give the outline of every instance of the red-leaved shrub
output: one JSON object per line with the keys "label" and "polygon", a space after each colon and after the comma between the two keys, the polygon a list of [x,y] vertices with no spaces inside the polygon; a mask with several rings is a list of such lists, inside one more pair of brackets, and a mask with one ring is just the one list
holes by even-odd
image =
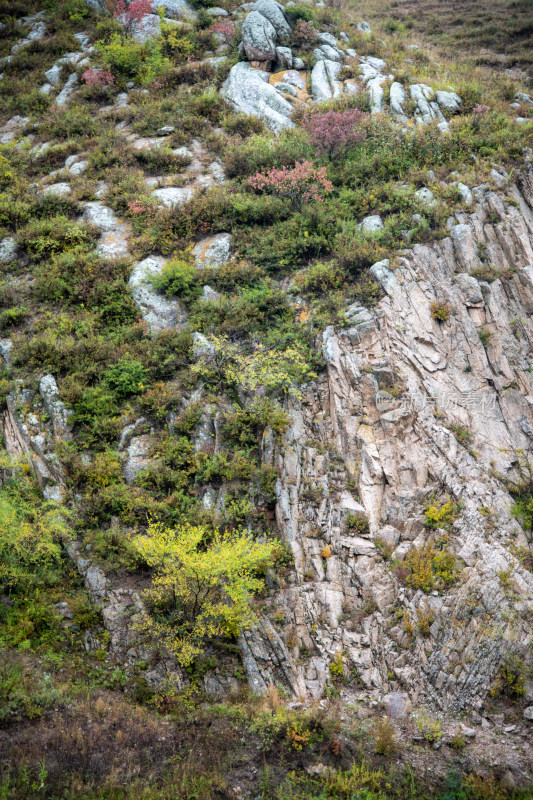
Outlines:
{"label": "red-leaved shrub", "polygon": [[88,86],[93,86],[103,88],[108,88],[113,87],[115,82],[114,77],[110,70],[97,69],[93,68],[87,68],[82,75],[82,81]]}
{"label": "red-leaved shrub", "polygon": [[324,113],[313,112],[307,113],[303,120],[303,124],[309,134],[311,142],[318,151],[332,157],[338,154],[348,146],[363,141],[366,136],[366,130],[361,127],[367,116],[364,112],[356,109],[339,112],[331,110]]}
{"label": "red-leaved shrub", "polygon": [[152,7],[149,0],[117,0],[114,13],[114,17],[119,19],[126,33],[129,34],[143,21],[146,16],[152,14]]}
{"label": "red-leaved shrub", "polygon": [[289,199],[293,210],[301,210],[304,203],[312,201],[321,202],[325,194],[332,192],[333,186],[326,176],[326,167],[318,168],[310,161],[304,161],[295,163],[294,168],[273,168],[267,173],[257,173],[248,179],[249,185],[255,189],[276,196]]}
{"label": "red-leaved shrub", "polygon": [[224,38],[227,41],[231,41],[235,36],[236,32],[232,22],[228,21],[222,21],[220,22],[215,22],[208,28],[207,32],[211,34],[217,34]]}

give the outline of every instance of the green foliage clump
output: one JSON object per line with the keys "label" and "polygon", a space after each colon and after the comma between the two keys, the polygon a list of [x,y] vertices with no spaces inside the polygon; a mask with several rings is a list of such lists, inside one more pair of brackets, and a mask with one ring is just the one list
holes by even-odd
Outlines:
{"label": "green foliage clump", "polygon": [[199,272],[194,265],[191,260],[189,251],[184,251],[173,258],[164,265],[160,273],[154,274],[151,280],[154,288],[164,292],[168,297],[177,296],[186,301],[190,301],[198,297],[201,291],[200,278]]}
{"label": "green foliage clump", "polygon": [[49,258],[55,254],[79,248],[87,249],[92,242],[92,238],[89,229],[62,216],[32,220],[20,233],[20,242],[23,248],[38,260]]}
{"label": "green foliage clump", "polygon": [[440,506],[428,505],[425,510],[426,525],[431,528],[449,528],[451,525],[459,515],[459,505],[450,501],[447,501]]}
{"label": "green foliage clump", "polygon": [[150,39],[144,43],[140,43],[129,37],[125,37],[118,33],[113,33],[107,41],[97,42],[96,47],[106,68],[111,70],[118,79],[124,81],[131,79],[142,85],[148,85],[170,68],[170,61],[163,55],[160,42],[155,39]]}
{"label": "green foliage clump", "polygon": [[114,365],[108,367],[105,371],[102,379],[103,383],[112,393],[115,398],[119,402],[132,395],[137,394],[144,389],[144,385],[147,377],[147,370],[139,360],[132,359],[128,357],[123,357]]}
{"label": "green foliage clump", "polygon": [[461,569],[456,556],[444,546],[440,550],[436,550],[431,544],[421,548],[414,548],[409,551],[398,571],[408,584],[414,588],[429,592],[435,589],[446,589],[452,586],[457,582]]}
{"label": "green foliage clump", "polygon": [[6,483],[0,490],[0,588],[5,593],[24,594],[43,582],[51,571],[58,566],[61,556],[60,538],[66,533],[66,524],[57,507],[40,503],[37,495],[32,492],[31,484],[24,476],[24,472],[14,469],[18,475],[8,479]]}

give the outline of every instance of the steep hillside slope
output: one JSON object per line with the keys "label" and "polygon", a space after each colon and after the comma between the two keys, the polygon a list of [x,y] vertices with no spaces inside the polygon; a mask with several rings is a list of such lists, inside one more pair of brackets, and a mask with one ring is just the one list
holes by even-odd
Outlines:
{"label": "steep hillside slope", "polygon": [[453,22],[448,3],[434,31],[429,4],[395,6],[278,2],[189,6],[185,0],[45,3],[2,2],[0,172],[0,388],[3,447],[0,464],[0,648],[0,751],[3,797],[292,798],[530,797],[533,780],[533,550],[533,358],[533,100],[527,86],[528,55],[511,44],[531,21],[520,3],[508,31],[487,46],[511,59],[504,64],[471,46],[445,57]]}

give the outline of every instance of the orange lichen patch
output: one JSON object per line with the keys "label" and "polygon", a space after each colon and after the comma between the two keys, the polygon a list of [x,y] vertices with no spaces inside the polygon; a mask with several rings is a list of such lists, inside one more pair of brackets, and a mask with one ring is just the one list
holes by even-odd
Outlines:
{"label": "orange lichen patch", "polygon": [[[296,98],[290,95],[283,95],[290,102],[305,102],[309,101],[310,97],[307,91],[299,89],[298,87],[294,87],[298,94]],[[284,82],[284,76],[287,70],[283,70],[279,72],[269,75],[269,81],[270,85],[274,86],[278,83]],[[306,82],[307,80],[307,71],[299,72]]]}
{"label": "orange lichen patch", "polygon": [[310,317],[310,313],[307,304],[302,301],[299,301],[295,303],[290,303],[295,312],[295,322],[298,324],[304,324],[309,321]]}

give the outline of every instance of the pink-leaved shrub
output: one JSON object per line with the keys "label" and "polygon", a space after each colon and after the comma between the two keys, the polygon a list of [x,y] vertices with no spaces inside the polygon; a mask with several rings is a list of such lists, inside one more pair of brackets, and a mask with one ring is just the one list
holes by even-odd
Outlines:
{"label": "pink-leaved shrub", "polygon": [[82,81],[88,86],[105,89],[113,87],[115,83],[114,77],[110,70],[87,68],[82,75]]}
{"label": "pink-leaved shrub", "polygon": [[325,195],[332,191],[333,186],[326,176],[326,167],[319,168],[309,161],[297,162],[292,169],[287,167],[273,168],[266,173],[258,172],[248,179],[248,184],[255,189],[275,196],[289,199],[293,210],[300,211],[304,203],[313,201],[322,202]]}
{"label": "pink-leaved shrub", "polygon": [[216,34],[223,38],[227,42],[231,42],[235,36],[236,32],[232,22],[228,21],[222,21],[218,22],[214,22],[207,30],[207,33]]}
{"label": "pink-leaved shrub", "polygon": [[338,112],[331,110],[323,113],[315,112],[307,113],[303,119],[303,124],[308,133],[312,144],[318,152],[333,157],[339,154],[349,146],[362,141],[366,138],[366,131],[363,125],[367,117],[365,113],[357,109]]}
{"label": "pink-leaved shrub", "polygon": [[150,0],[117,0],[114,12],[114,17],[120,21],[126,33],[130,35],[136,27],[143,22],[146,16],[152,14],[152,6]]}

